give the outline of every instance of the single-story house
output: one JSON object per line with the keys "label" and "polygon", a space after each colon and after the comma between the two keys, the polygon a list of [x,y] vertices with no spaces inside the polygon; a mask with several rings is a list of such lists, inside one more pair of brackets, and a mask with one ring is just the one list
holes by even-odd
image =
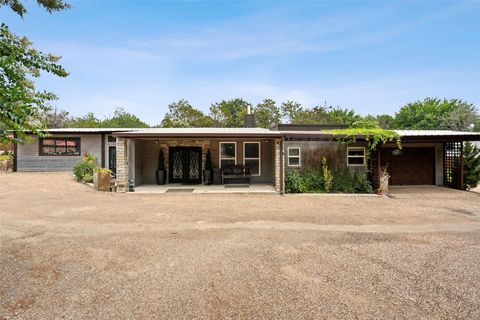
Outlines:
{"label": "single-story house", "polygon": [[283,193],[285,169],[302,169],[318,166],[322,157],[327,158],[330,166],[336,169],[343,169],[367,174],[376,187],[381,167],[388,166],[391,185],[443,185],[459,188],[463,185],[463,168],[462,153],[464,141],[480,141],[480,133],[432,130],[398,130],[401,140],[402,150],[394,142],[381,145],[367,157],[366,138],[358,135],[354,144],[340,143],[333,134],[325,131],[336,127],[325,125],[283,125],[270,129],[254,128],[252,115],[246,114],[246,122],[250,126],[243,128],[69,128],[47,130],[48,136],[41,138],[33,136],[29,144],[14,144],[14,171],[69,171],[87,153],[96,157],[100,166],[108,168],[116,174],[119,192],[128,192],[129,183],[134,185],[155,184],[160,150],[164,152],[168,183],[202,183],[207,151],[210,151],[213,168],[220,168],[239,165],[249,168],[251,183],[268,184],[274,186],[277,192]]}

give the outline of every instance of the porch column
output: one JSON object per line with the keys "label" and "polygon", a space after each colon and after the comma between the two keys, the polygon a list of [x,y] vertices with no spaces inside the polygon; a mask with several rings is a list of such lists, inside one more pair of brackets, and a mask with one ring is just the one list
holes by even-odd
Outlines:
{"label": "porch column", "polygon": [[117,171],[116,175],[117,181],[117,192],[128,192],[128,179],[129,175],[128,160],[128,140],[124,138],[116,138],[116,159]]}
{"label": "porch column", "polygon": [[275,168],[274,170],[275,174],[275,188],[277,192],[282,192],[282,175],[283,177],[282,170],[282,155],[281,157],[282,142],[280,139],[276,139],[274,143],[275,143],[275,160],[274,158]]}

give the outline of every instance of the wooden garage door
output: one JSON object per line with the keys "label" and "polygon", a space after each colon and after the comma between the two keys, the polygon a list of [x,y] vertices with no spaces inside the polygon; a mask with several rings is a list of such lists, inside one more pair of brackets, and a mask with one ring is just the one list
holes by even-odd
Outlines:
{"label": "wooden garage door", "polygon": [[388,163],[388,171],[391,177],[390,182],[391,185],[435,185],[435,148],[403,148],[401,155],[393,155],[392,153],[393,149],[381,149],[380,156],[381,165],[384,166]]}

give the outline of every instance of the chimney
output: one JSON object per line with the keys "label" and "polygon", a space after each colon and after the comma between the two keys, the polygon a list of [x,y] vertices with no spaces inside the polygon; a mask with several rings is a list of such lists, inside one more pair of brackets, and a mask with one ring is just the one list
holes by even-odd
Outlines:
{"label": "chimney", "polygon": [[254,128],[255,126],[255,121],[254,114],[251,113],[251,106],[247,106],[247,112],[244,117],[244,127],[247,128]]}

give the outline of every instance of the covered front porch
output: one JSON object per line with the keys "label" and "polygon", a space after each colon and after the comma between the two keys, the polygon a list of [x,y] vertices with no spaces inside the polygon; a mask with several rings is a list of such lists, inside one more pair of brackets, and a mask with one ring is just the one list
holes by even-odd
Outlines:
{"label": "covered front porch", "polygon": [[221,193],[227,194],[236,193],[245,194],[243,193],[254,194],[277,194],[274,184],[265,184],[257,183],[250,185],[242,184],[208,185],[200,184],[190,185],[171,183],[163,185],[149,184],[140,185],[135,188],[135,193],[184,193],[207,194],[217,194]]}
{"label": "covered front porch", "polygon": [[[187,129],[174,128],[170,129],[147,129],[143,131],[116,133],[117,171],[118,192],[166,193],[177,192],[210,193],[258,193],[283,192],[283,158],[281,154],[283,143],[281,135],[264,129],[250,128],[231,129],[219,128],[209,128]],[[163,153],[166,185],[158,185],[156,175],[160,160],[160,153]],[[244,169],[248,174],[240,175],[238,179],[227,179],[226,169],[231,167]],[[207,153],[210,153],[210,163],[214,173],[208,180],[205,170],[207,162]],[[208,185],[204,184],[207,180],[211,181]]]}

